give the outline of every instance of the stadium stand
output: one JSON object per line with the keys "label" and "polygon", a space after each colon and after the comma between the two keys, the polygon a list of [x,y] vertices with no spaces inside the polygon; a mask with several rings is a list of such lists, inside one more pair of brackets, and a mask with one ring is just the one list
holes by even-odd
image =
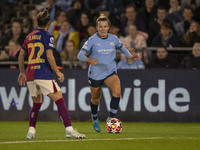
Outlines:
{"label": "stadium stand", "polygon": [[[10,1],[8,0],[8,1],[4,3],[0,2],[1,6],[0,13],[0,50],[2,50],[1,42],[2,37],[6,34],[11,30],[11,24],[15,19],[19,20],[23,22],[29,15],[30,11],[34,9],[39,10],[40,10],[44,9],[47,5],[46,0],[18,0]],[[172,57],[176,59],[180,62],[182,61],[184,57],[191,53],[192,47],[183,47],[181,44],[180,47],[174,47],[170,46],[166,48],[169,52],[171,58]],[[131,4],[135,5],[137,9],[135,10],[137,11],[142,7],[136,3],[139,1],[127,0],[123,2],[124,8],[123,12],[120,16],[119,14],[117,19],[122,21],[124,18],[124,11],[127,5]],[[137,50],[142,51],[140,52],[144,53],[144,51],[148,52],[148,59],[149,59],[156,54],[155,53],[156,47],[150,47],[149,43],[148,46],[143,48],[144,47],[137,48]],[[79,62],[62,62],[63,66],[67,68],[73,68],[73,66],[77,66],[77,63],[79,66]],[[4,61],[0,61],[0,67],[5,65],[8,64],[8,66],[13,62]],[[95,22],[95,18],[97,18],[98,12],[95,17],[93,14],[90,24]],[[89,4],[83,3],[83,9],[84,11],[88,7],[84,6]],[[195,18],[198,23],[199,23],[200,18]],[[78,0],[71,0],[72,4]],[[156,1],[156,5],[158,5],[161,3],[158,1]],[[169,5],[163,7],[166,7],[167,11],[169,11],[168,6]],[[113,16],[112,12],[109,12],[111,17],[112,16]],[[55,0],[55,5],[56,3],[57,2],[61,0]],[[67,14],[67,12],[72,8],[67,9],[69,10],[65,10]],[[88,11],[92,14],[92,10],[87,10]],[[107,10],[108,4],[107,6],[103,9]],[[161,41],[166,44],[165,40]],[[150,33],[147,30],[146,34]],[[122,35],[120,39],[123,39]],[[81,68],[87,68],[85,66]],[[85,1],[81,0],[80,1],[84,2]],[[179,6],[182,7],[182,5]],[[153,19],[156,20],[156,18]],[[197,8],[199,7],[198,5]],[[119,36],[121,35],[116,35]],[[181,38],[180,41],[181,43]]]}

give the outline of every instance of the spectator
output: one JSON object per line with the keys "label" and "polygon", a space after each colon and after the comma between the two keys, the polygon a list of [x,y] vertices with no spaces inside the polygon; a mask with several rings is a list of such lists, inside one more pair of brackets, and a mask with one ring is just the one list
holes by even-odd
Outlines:
{"label": "spectator", "polygon": [[165,6],[166,10],[169,10],[170,7],[169,2],[171,0],[155,0],[157,1],[157,5],[160,6]]}
{"label": "spectator", "polygon": [[[145,66],[143,62],[141,61],[143,60],[134,60],[130,58],[126,58],[126,59],[120,61],[117,66],[118,69],[145,69]],[[131,53],[135,53],[135,49],[133,48],[129,48],[129,52]],[[136,52],[136,53],[140,55],[141,58],[142,56],[142,55]]]}
{"label": "spectator", "polygon": [[77,26],[77,31],[79,31],[79,35],[80,41],[84,39],[85,38],[87,38],[87,31],[88,25],[89,25],[91,21],[91,17],[88,11],[83,11],[81,14],[81,16]]}
{"label": "spectator", "polygon": [[94,35],[97,31],[95,25],[91,23],[92,24],[89,24],[87,29],[88,37],[86,38],[88,38]]}
{"label": "spectator", "polygon": [[199,24],[200,22],[200,6],[198,7],[194,10],[194,20],[198,22]]}
{"label": "spectator", "polygon": [[76,49],[74,41],[70,40],[67,40],[65,43],[65,44],[64,48],[60,54],[62,62],[63,61],[69,61],[74,62],[72,61],[77,61],[77,58],[78,50]]}
{"label": "spectator", "polygon": [[118,20],[114,21],[113,21],[110,27],[109,32],[110,33],[116,35],[119,39],[121,37],[120,32],[119,34],[120,28],[120,21],[116,21]]}
{"label": "spectator", "polygon": [[180,65],[179,64],[177,60],[170,57],[166,48],[164,47],[160,47],[158,48],[157,48],[156,52],[156,56],[151,59],[147,67],[150,68],[167,68],[165,69],[170,68],[176,68]]}
{"label": "spectator", "polygon": [[169,0],[169,7],[170,5],[168,12],[170,14],[174,13],[181,10],[183,7],[180,6],[179,0]]}
{"label": "spectator", "polygon": [[30,33],[31,32],[36,29],[37,29],[38,25],[37,24],[37,19],[38,11],[36,9],[32,9],[34,10],[29,11],[29,17],[24,19],[23,22],[23,26],[22,24],[23,28],[23,32],[26,34]]}
{"label": "spectator", "polygon": [[189,30],[187,31],[185,37],[183,39],[183,46],[190,47],[191,47],[195,44],[193,43],[200,42],[200,26],[198,22],[195,21],[191,23],[190,26]]}
{"label": "spectator", "polygon": [[69,66],[65,66],[65,68],[74,69],[78,69],[76,68],[82,69],[80,68],[85,69],[87,68],[87,66],[86,62],[81,62],[77,60],[77,55],[79,51],[76,49],[74,41],[70,40],[68,40],[65,42],[65,46],[63,50],[60,54],[61,58],[62,61],[66,61],[70,64],[66,64]]}
{"label": "spectator", "polygon": [[80,40],[79,39],[79,35],[78,31],[74,30],[74,28],[73,28],[68,20],[66,20],[61,24],[61,28],[59,32],[58,38],[56,42],[56,49],[59,53],[64,49],[65,41],[68,40],[73,40],[76,46],[76,48],[78,48]]}
{"label": "spectator", "polygon": [[33,31],[33,20],[29,17],[24,19],[23,18],[22,29],[23,27],[23,31],[26,35],[27,34]]}
{"label": "spectator", "polygon": [[105,9],[107,4],[107,0],[84,0],[84,5],[86,9],[90,11],[90,13],[92,16],[93,17],[97,15],[100,10]]}
{"label": "spectator", "polygon": [[6,51],[5,50],[1,50],[0,53],[0,61],[4,61],[9,59],[9,57]]}
{"label": "spectator", "polygon": [[170,4],[169,2],[170,7],[168,12],[168,16],[167,17],[173,25],[175,28],[175,25],[179,22],[180,22],[184,19],[182,13],[183,15],[183,10],[181,6],[179,5],[179,1],[177,0],[170,0]]}
{"label": "spectator", "polygon": [[120,18],[121,14],[124,12],[124,3],[123,2],[125,1],[119,0],[108,0],[107,3],[108,11],[110,12],[111,16],[117,16],[117,18]]}
{"label": "spectator", "polygon": [[139,16],[144,19],[146,26],[147,24],[147,30],[148,28],[149,23],[155,19],[157,15],[157,6],[155,2],[155,0],[145,0],[145,7],[141,7],[138,11],[138,16]]}
{"label": "spectator", "polygon": [[135,47],[136,48],[140,48],[147,47],[147,42],[148,34],[144,32],[138,31],[137,27],[135,26],[137,25],[132,24],[130,26],[129,24],[128,31],[129,35],[124,38],[122,42],[123,42],[124,46],[127,48]]}
{"label": "spectator", "polygon": [[18,40],[12,39],[9,41],[9,46],[8,44],[9,48],[8,54],[9,56],[9,60],[12,61],[18,61],[19,52],[21,48],[21,47],[17,41]]}
{"label": "spectator", "polygon": [[119,16],[112,14],[111,13],[108,7],[104,7],[106,8],[102,8],[99,12],[98,15],[94,16],[93,19],[94,20],[96,20],[98,17],[99,16],[102,14],[103,14],[113,23],[114,22],[118,22],[119,20],[119,23],[121,18]]}
{"label": "spectator", "polygon": [[[137,48],[135,49],[139,48],[139,49],[147,47],[147,42],[148,34],[144,32],[140,31],[138,31],[136,25],[129,25],[129,35],[123,39],[121,39],[123,43],[124,46],[129,49],[132,48]],[[147,63],[148,63],[148,56],[147,51],[145,51],[143,52],[144,58],[144,62]],[[121,60],[124,59],[125,59],[125,55],[121,53],[120,52],[121,56]]]}
{"label": "spectator", "polygon": [[181,63],[181,67],[188,69],[194,69],[192,70],[200,69],[200,43],[195,43],[193,46],[192,53],[184,58],[184,59]]}
{"label": "spectator", "polygon": [[125,7],[130,4],[134,5],[136,8],[140,8],[144,6],[145,4],[145,0],[123,0],[124,4]]}
{"label": "spectator", "polygon": [[94,24],[90,23],[87,28],[87,36],[86,34],[85,38],[83,38],[80,42],[79,49],[81,49],[83,45],[88,39],[90,37],[96,33],[97,32],[96,27]]}
{"label": "spectator", "polygon": [[154,38],[152,42],[152,45],[150,46],[157,47],[162,47],[160,46],[169,47],[176,47],[180,46],[180,42],[179,39],[178,39],[176,34],[173,30],[172,24],[167,20],[165,20],[162,24],[160,28],[160,33],[155,37]]}
{"label": "spectator", "polygon": [[[107,18],[112,19],[113,15],[111,18],[111,14],[108,8],[109,7],[104,7],[106,8],[102,8],[99,12],[98,15],[94,17],[94,21],[97,17],[98,18],[99,15],[104,14]],[[114,18],[115,18],[115,17],[114,16]]]}
{"label": "spectator", "polygon": [[47,7],[48,8],[48,12],[50,15],[50,21],[53,22],[56,18],[55,19],[58,10],[59,12],[60,10],[60,8],[56,6],[55,0],[46,0],[46,7],[44,9]]}
{"label": "spectator", "polygon": [[182,39],[185,35],[185,34],[188,30],[190,26],[190,23],[195,20],[191,19],[193,18],[193,10],[189,7],[185,7],[187,8],[184,8],[183,14],[184,20],[181,20],[183,21],[177,23],[175,27],[175,29],[179,38]]}
{"label": "spectator", "polygon": [[37,20],[37,16],[39,12],[37,11],[39,10],[34,9],[30,11],[29,14],[30,17],[33,23],[33,29],[31,30],[34,30],[38,28]]}
{"label": "spectator", "polygon": [[62,11],[66,11],[71,8],[71,3],[72,5],[73,0],[55,0],[56,6],[60,8]]}
{"label": "spectator", "polygon": [[137,16],[135,8],[133,5],[127,5],[125,9],[125,18],[126,19],[122,20],[120,28],[120,34],[123,36],[127,36],[128,34],[128,25],[133,24],[135,24],[137,26],[138,30],[145,32],[147,32],[146,24],[145,24],[144,20],[140,17]]}
{"label": "spectator", "polygon": [[8,42],[12,39],[18,40],[16,41],[21,45],[22,45],[24,40],[26,36],[23,32],[22,25],[21,21],[17,20],[14,20],[12,23],[11,32],[7,33],[2,39],[2,45],[3,49],[8,50]]}
{"label": "spectator", "polygon": [[79,22],[81,13],[82,12],[84,8],[82,0],[74,0],[72,3],[72,5],[70,9],[68,9],[67,14],[67,18],[70,22],[73,28],[74,26],[74,29],[77,25],[77,22]]}
{"label": "spectator", "polygon": [[156,18],[152,21],[149,23],[149,27],[148,34],[149,32],[148,45],[150,46],[154,37],[160,32],[160,27],[164,20],[166,19],[167,15],[167,11],[165,7],[163,6],[159,6],[157,10],[157,18]]}
{"label": "spectator", "polygon": [[[58,11],[56,15],[56,19],[52,22],[51,23],[48,29],[48,33],[49,31],[52,35],[53,33],[54,39],[56,42],[59,34],[59,31],[61,27],[61,24],[66,20],[67,20],[66,16],[66,12],[64,11]],[[55,44],[56,46],[56,43]]]}
{"label": "spectator", "polygon": [[[18,61],[18,58],[21,47],[17,41],[18,40],[12,39],[11,39],[8,44],[8,49],[7,53],[6,51],[1,51],[0,58],[1,61],[8,61],[6,60],[11,61]],[[17,68],[17,65],[10,65],[10,68],[13,69]],[[27,61],[27,58],[26,59]]]}
{"label": "spectator", "polygon": [[194,10],[198,7],[200,6],[200,0],[181,0],[181,4],[182,8],[186,7],[190,7]]}

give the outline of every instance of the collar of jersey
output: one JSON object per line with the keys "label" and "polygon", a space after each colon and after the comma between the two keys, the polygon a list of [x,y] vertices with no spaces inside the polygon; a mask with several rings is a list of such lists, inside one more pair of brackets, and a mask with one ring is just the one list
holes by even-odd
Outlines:
{"label": "collar of jersey", "polygon": [[96,35],[102,39],[107,39],[108,37],[108,33],[106,38],[102,38],[99,34],[100,33],[96,33],[98,34]]}

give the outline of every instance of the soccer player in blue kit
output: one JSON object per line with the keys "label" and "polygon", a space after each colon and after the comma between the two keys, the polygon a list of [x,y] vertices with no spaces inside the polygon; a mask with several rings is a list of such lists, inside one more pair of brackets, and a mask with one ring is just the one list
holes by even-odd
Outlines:
{"label": "soccer player in blue kit", "polygon": [[140,58],[140,56],[135,54],[131,54],[123,45],[120,41],[117,36],[108,33],[110,25],[110,21],[109,20],[105,15],[101,14],[99,18],[96,21],[96,27],[98,32],[96,33],[92,36],[85,42],[78,55],[77,58],[83,61],[90,63],[90,65],[88,71],[89,82],[91,93],[91,110],[93,125],[93,129],[94,127],[95,131],[100,132],[101,130],[98,119],[98,105],[100,101],[102,93],[101,90],[103,83],[109,88],[112,94],[112,98],[110,104],[110,112],[108,117],[106,120],[106,122],[117,114],[118,107],[120,99],[121,92],[120,81],[116,71],[117,69],[115,60],[116,54],[116,49],[118,49],[123,53],[124,53],[126,57],[131,58],[135,60]]}
{"label": "soccer player in blue kit", "polygon": [[[60,82],[64,82],[64,76],[57,68],[54,56],[53,57],[54,38],[47,30],[50,23],[50,17],[47,9],[38,14],[37,19],[39,27],[28,35],[25,40],[19,55],[18,60],[20,73],[18,79],[19,85],[25,85],[26,81],[31,96],[33,101],[33,106],[30,111],[29,116],[29,130],[27,136],[28,139],[36,139],[36,130],[35,128],[38,116],[38,113],[42,104],[42,97],[41,93],[51,98],[56,104],[58,109],[58,113],[65,127],[66,132],[66,137],[69,138],[73,137],[74,138],[83,138],[86,136],[74,130],[71,124],[71,121],[68,110],[65,103],[63,96],[59,87],[55,80],[53,80],[52,69],[54,70],[57,75]],[[28,53],[28,65],[26,71],[25,75],[24,62],[24,58]]]}

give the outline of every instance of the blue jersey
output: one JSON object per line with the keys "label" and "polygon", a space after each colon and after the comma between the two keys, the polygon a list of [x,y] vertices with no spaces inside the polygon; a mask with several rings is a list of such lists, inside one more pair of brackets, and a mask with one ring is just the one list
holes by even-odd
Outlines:
{"label": "blue jersey", "polygon": [[104,39],[100,37],[98,33],[96,33],[87,40],[89,41],[86,41],[78,55],[78,59],[79,59],[83,61],[87,60],[85,55],[88,54],[91,59],[97,59],[99,60],[97,65],[94,66],[90,64],[88,72],[88,76],[93,79],[96,80],[101,80],[105,78],[110,74],[117,70],[115,59],[116,57],[116,49],[118,49],[125,54],[125,56],[129,57],[130,56],[130,52],[126,49],[120,41],[117,36],[113,35],[108,33],[108,34],[107,38]]}
{"label": "blue jersey", "polygon": [[52,74],[52,70],[50,65],[46,56],[46,50],[51,49],[53,50],[54,42],[54,37],[48,32],[42,29],[37,29],[39,30],[35,30],[29,34],[26,38],[22,47],[28,54],[28,65],[26,71],[27,81],[30,81],[36,79],[42,79],[49,80],[53,79]]}

